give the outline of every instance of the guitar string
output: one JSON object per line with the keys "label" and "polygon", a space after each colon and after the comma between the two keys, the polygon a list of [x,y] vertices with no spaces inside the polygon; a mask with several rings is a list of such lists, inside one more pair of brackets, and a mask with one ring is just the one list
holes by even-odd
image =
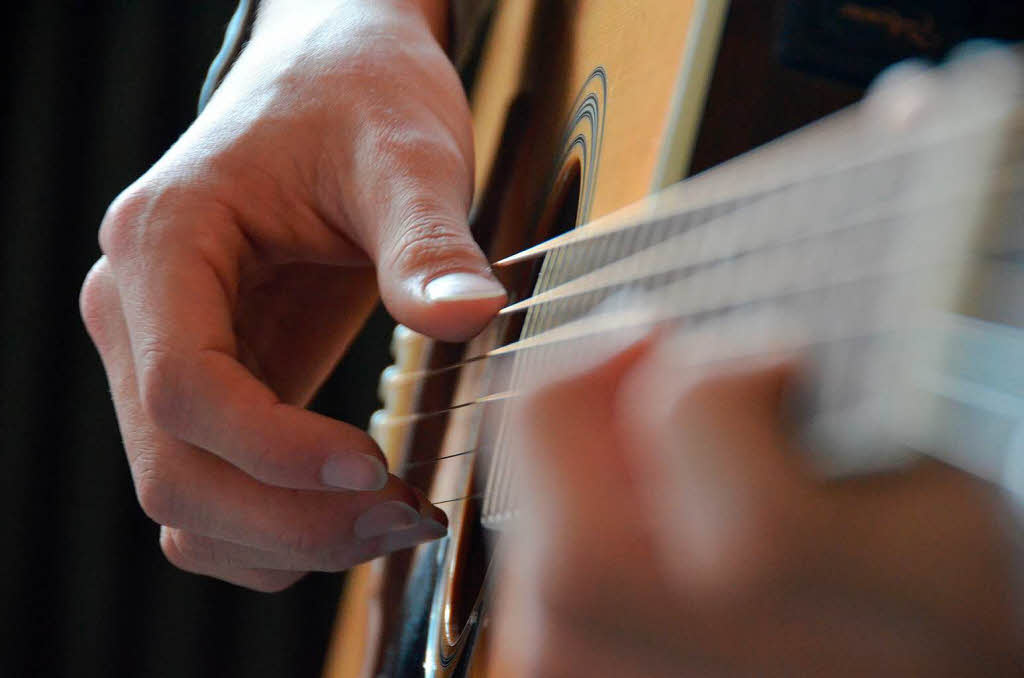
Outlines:
{"label": "guitar string", "polygon": [[[407,423],[412,423],[425,417],[442,415],[453,410],[517,397],[521,392],[507,391],[488,395],[445,409],[399,419]],[[584,327],[581,331],[568,336],[561,337],[559,341],[578,338],[585,334],[623,328],[623,318],[631,317],[627,314],[613,314],[597,327]],[[470,450],[462,452],[446,455],[432,459],[422,460],[410,464],[406,469],[420,467],[447,459],[472,455],[476,450]],[[841,333],[826,339],[819,339],[794,348],[807,348],[815,344],[845,340],[857,335],[857,333],[849,334]],[[774,301],[788,296],[821,290],[834,285],[820,285],[809,289],[791,290],[782,295],[775,295],[769,298]],[[848,284],[859,285],[869,281],[869,277],[848,281]],[[692,314],[671,314],[670,318],[685,318]],[[710,361],[704,360],[693,367],[706,366]],[[632,314],[633,320],[643,321],[643,317]],[[733,360],[738,356],[733,354],[721,360]],[[878,328],[872,328],[869,334],[878,332]],[[656,319],[648,318],[648,321],[653,323]]]}
{"label": "guitar string", "polygon": [[[424,418],[443,415],[454,410],[481,404],[503,400],[515,397],[520,393],[509,391],[491,394],[441,410],[415,414],[395,418],[398,423],[413,423]],[[584,335],[602,331],[602,327],[611,328],[620,328],[623,324],[623,315],[614,315],[596,329],[584,325],[581,330],[568,336],[560,337],[558,341],[574,339]],[[405,467],[406,471],[454,458],[473,455],[475,449],[423,460],[411,463]],[[829,285],[818,285],[811,288],[788,290],[785,294],[771,296],[767,300],[775,300],[796,294],[819,291],[835,285],[834,283]],[[870,281],[870,277],[846,281],[847,284],[863,284]],[[692,314],[682,313],[671,316],[678,318],[685,318]],[[706,309],[698,313],[709,313]],[[634,320],[644,320],[634,316]],[[712,313],[719,309],[711,309]],[[515,351],[504,353],[508,355]]]}
{"label": "guitar string", "polygon": [[435,501],[431,501],[432,504],[436,506],[438,505],[464,501],[478,499],[482,499],[485,493],[481,492],[482,493],[477,493],[454,498]]}
{"label": "guitar string", "polygon": [[[636,217],[625,223],[617,230],[597,233],[593,238],[610,238],[648,227],[657,226],[680,227],[687,229],[675,235],[680,238],[686,233],[716,229],[722,221],[736,219],[739,211],[752,212],[754,216],[759,216],[758,210],[764,210],[764,203],[773,198],[792,199],[793,195],[802,189],[809,192],[814,188],[811,180],[761,197],[757,200],[745,204],[736,210],[720,214],[715,214],[709,219],[693,224],[687,222],[693,211],[685,209]],[[988,175],[993,187],[985,193],[995,196],[1020,186],[1019,174],[1024,163],[1018,162],[1018,157],[999,163]],[[903,206],[906,199],[904,195],[899,199],[889,199],[871,206],[877,210],[890,209],[894,203]],[[569,241],[551,252],[590,244],[590,240]],[[890,212],[881,211],[873,216],[877,219],[886,219],[900,213],[897,209]],[[939,203],[933,200],[929,203],[914,205],[915,209],[921,211],[934,208]],[[585,233],[591,229],[589,225],[568,234]],[[513,257],[508,257],[491,265],[499,266]],[[815,206],[819,209],[830,208],[828,204]],[[932,198],[930,193],[917,198]],[[943,200],[942,202],[956,204],[953,200]]]}
{"label": "guitar string", "polygon": [[438,463],[445,460],[474,455],[476,452],[475,448],[457,453],[449,454],[437,457],[410,462],[404,465],[403,469],[403,473],[413,469]]}
{"label": "guitar string", "polygon": [[[730,261],[737,258],[738,254],[747,254],[756,253],[788,244],[794,240],[793,238],[784,238],[768,241],[765,246],[744,252],[734,253],[729,257],[716,259],[710,258],[703,260],[698,259],[688,264],[687,267],[696,267],[710,263],[715,263],[721,261]],[[416,418],[443,414],[452,410],[492,401],[506,399],[518,395],[518,393],[508,392],[496,394],[490,394],[466,403],[461,403],[445,410],[414,415],[412,421]],[[445,366],[428,371],[424,371],[418,375],[422,378],[426,378],[433,375],[443,373],[474,362],[487,359],[493,356],[493,350],[489,352],[469,358],[453,365]],[[476,450],[470,450],[462,452],[448,455],[444,455],[433,459],[423,460],[407,465],[406,470],[430,464],[433,464],[448,459],[472,455]],[[441,500],[431,503],[438,504],[453,503],[470,499],[483,498],[483,492],[478,494]],[[657,275],[647,272],[643,275],[639,276],[626,277],[617,284],[621,285],[625,285],[635,281]],[[721,219],[712,219],[711,221],[696,225],[706,230],[713,226],[722,226],[717,222]],[[818,232],[808,235],[798,236],[797,240],[804,239],[811,239],[818,237],[827,236],[828,232]],[[865,224],[878,223],[887,219],[893,219],[892,214],[874,219],[860,222],[860,224]],[[589,288],[585,287],[571,294],[583,294],[600,288],[596,285]],[[1020,165],[1005,168],[999,173],[1005,176],[1008,171],[1013,171],[1019,169]],[[542,302],[541,303],[548,304],[563,299],[569,294],[564,296]],[[523,346],[523,348],[512,351],[505,351],[502,355],[508,355],[519,350],[525,350],[531,346]],[[936,205],[929,205],[919,210],[914,210],[918,212],[936,208]],[[851,224],[844,224],[841,228],[859,225],[856,220]],[[692,230],[676,236],[676,238],[683,237],[692,232]],[[678,269],[666,269],[664,273],[678,272]],[[672,215],[668,218],[675,219],[679,219],[679,215]],[[996,192],[988,191],[985,195],[992,195]],[[830,285],[820,286],[814,289],[821,289]],[[599,268],[589,273],[600,272]],[[963,202],[963,200],[954,201],[954,203]],[[644,249],[639,252],[634,254],[644,253]],[[781,296],[788,296],[788,292],[787,295],[778,295],[774,298]],[[529,307],[514,310],[525,310]],[[621,262],[614,262],[611,265],[617,264]],[[683,314],[678,317],[687,317]],[[510,311],[503,310],[506,314]],[[574,338],[571,336],[564,339]],[[799,292],[804,292],[807,290],[802,290]],[[541,305],[539,303],[532,306]],[[580,333],[574,336],[580,336]]]}
{"label": "guitar string", "polygon": [[[831,180],[842,174],[866,170],[886,163],[890,164],[935,150],[943,150],[954,143],[961,143],[975,136],[993,133],[994,127],[977,125],[946,137],[912,140],[888,149],[867,158],[845,159],[826,168],[816,168],[814,174],[797,175],[771,185],[733,193],[714,199],[702,199],[698,196],[683,195],[680,199],[695,200],[697,204],[670,214],[661,214],[656,211],[662,209],[660,201],[674,196],[672,187],[641,201],[640,206],[648,203],[655,212],[653,219],[663,218],[686,219],[704,211],[710,211],[735,204],[750,204],[782,192],[802,188],[814,182]],[[587,229],[572,230],[495,262],[491,265],[498,268],[531,260],[542,255],[573,245],[578,245],[633,229],[637,224],[633,212],[638,205],[631,205],[591,222]],[[1007,147],[1024,137],[1024,106],[1017,105],[1004,121],[1003,137]],[[676,185],[682,190],[689,182],[700,179],[705,175],[700,174]],[[698,186],[697,190],[709,190],[705,187]]]}
{"label": "guitar string", "polygon": [[[624,287],[632,283],[661,275],[678,273],[691,269],[710,269],[716,264],[726,265],[736,263],[736,259],[742,259],[744,263],[749,263],[755,256],[796,242],[814,240],[819,234],[817,233],[785,241],[773,241],[762,247],[743,251],[734,256],[729,256],[710,258],[688,262],[680,268],[655,272],[647,271],[639,275],[624,278],[610,287],[603,287],[598,284],[575,291],[572,296],[581,296],[588,293]],[[521,342],[514,342],[451,364],[425,370],[414,371],[401,374],[398,378],[406,386],[418,384],[477,362],[513,352],[506,349]],[[822,233],[830,236],[843,228],[867,227],[877,225],[892,218],[892,214],[883,217],[855,223],[847,223],[840,227]],[[715,308],[708,309],[708,311],[720,310],[743,303],[751,299],[739,299]],[[561,301],[566,297],[559,297],[536,304],[532,304],[521,309],[523,311],[543,305]],[[605,267],[617,265],[624,260],[619,260]],[[1018,195],[1019,189],[1005,195]],[[430,415],[436,413],[417,413],[423,415]],[[512,303],[507,309],[517,305]],[[945,206],[952,204],[947,202]]]}
{"label": "guitar string", "polygon": [[[680,328],[686,326],[686,318],[707,314],[675,314],[670,312],[660,315],[645,313],[635,313],[627,311],[623,313],[609,313],[602,317],[603,322],[591,326],[594,330],[581,332],[558,338],[557,342],[577,340],[589,336],[646,326],[655,327],[669,321],[679,322]],[[515,399],[522,395],[525,391],[521,389],[489,394],[442,409],[396,417],[394,421],[399,425],[414,424],[425,419],[445,415],[453,411],[475,406]],[[854,338],[860,336],[869,336],[877,332],[877,328],[872,328],[872,332],[862,333],[838,334],[825,339],[809,340],[799,343],[794,342],[788,345],[792,350],[804,349],[817,344]],[[729,361],[744,357],[742,354],[731,354],[716,360],[708,360],[702,361],[693,367],[705,367],[719,361]],[[772,301],[785,298],[788,294],[772,297]],[[546,347],[556,342],[546,342],[536,347]],[[792,294],[804,294],[808,290],[801,290]],[[852,284],[858,284],[865,281],[859,280]],[[512,355],[511,351],[502,355]],[[439,460],[447,457],[438,457]]]}
{"label": "guitar string", "polygon": [[[839,342],[865,336],[877,335],[885,329],[885,324],[871,326],[866,332],[862,326],[853,332],[845,331],[840,331],[830,336],[824,337],[820,336],[813,341],[806,341],[800,344],[789,343],[792,350],[807,350],[816,345]],[[472,406],[514,398],[520,396],[523,391],[511,392],[502,392],[500,399],[492,396],[487,396],[468,402],[459,404],[459,409]],[[469,456],[476,450],[472,450],[451,455],[444,455],[435,459],[421,460],[413,464],[409,468],[420,467],[454,457]],[[717,361],[704,358],[694,362],[693,368],[704,367]],[[732,353],[717,359],[722,361],[733,360],[744,357],[744,354]],[[429,413],[430,416],[438,416],[452,410],[448,409]],[[620,323],[612,322],[607,324],[608,328],[620,327]],[[406,423],[414,423],[417,418],[407,418]],[[756,355],[757,352],[752,352],[748,355]]]}
{"label": "guitar string", "polygon": [[[741,256],[750,256],[796,242],[813,240],[817,237],[826,236],[847,228],[872,226],[902,215],[900,209],[873,215],[869,218],[861,216],[862,221],[853,220],[824,230],[789,238],[780,238],[765,241],[761,247],[738,249],[726,255],[717,255],[703,258],[693,258],[682,267],[666,268],[655,273],[649,271],[619,280],[617,284],[624,285],[665,273],[679,272],[688,268],[701,268],[719,262],[729,262]],[[487,358],[489,354],[483,353],[448,365],[401,374],[401,379],[405,382],[431,378]],[[530,301],[560,288],[556,287],[511,304],[498,311],[502,315],[523,311],[542,302]],[[917,216],[922,212],[957,205],[956,199],[920,206],[901,216]],[[697,229],[708,229],[721,226],[719,218],[709,222],[701,223],[671,238],[696,237]],[[1013,195],[1024,183],[1017,181],[1008,187],[1002,186],[985,194],[991,196]],[[1016,174],[1024,165],[1014,165],[1004,168],[1001,179],[1016,178]],[[581,295],[605,289],[600,282],[591,286],[574,290],[573,295]],[[587,272],[583,278],[611,267],[620,265],[624,260],[619,259]],[[634,229],[649,226],[652,222],[634,223]],[[634,256],[656,248],[651,247],[631,254]],[[543,300],[552,302],[561,301],[563,296]],[[885,203],[885,209],[891,206],[893,201]],[[578,277],[563,284],[575,283]],[[723,218],[732,218],[732,214]]]}
{"label": "guitar string", "polygon": [[[806,340],[795,345],[790,345],[790,349],[807,351],[819,346],[845,341],[850,341],[878,335],[880,328],[875,327],[865,331],[862,327],[859,332],[841,333],[825,338],[820,337]],[[753,358],[764,354],[764,349],[749,349],[745,351],[737,351],[711,359],[705,358],[693,361],[687,365],[679,365],[675,366],[679,374],[688,370],[706,369],[720,363],[724,364],[738,359]],[[477,451],[475,449],[464,452],[416,462],[415,466],[422,466],[454,457],[471,456]],[[450,503],[467,499],[483,498],[486,494],[482,492],[475,494],[435,501],[431,500],[434,505]]]}
{"label": "guitar string", "polygon": [[[655,247],[646,248],[593,270],[581,276],[507,306],[499,311],[499,315],[511,315],[544,304],[559,302],[569,297],[608,289],[610,285],[624,285],[664,274],[679,273],[766,252],[788,246],[836,235],[859,227],[866,228],[896,219],[918,218],[925,213],[970,202],[971,197],[940,201],[924,206],[916,206],[905,213],[898,209],[879,215],[858,215],[850,220],[840,221],[819,230],[763,241],[755,247],[743,246],[702,258],[698,256],[679,261],[686,252],[680,241],[696,239],[689,250],[700,249],[707,228],[716,227],[719,242],[727,242],[731,234],[722,235],[720,231],[735,224],[714,222],[704,224],[674,236]],[[1020,182],[1009,187],[1001,187],[997,190],[986,192],[986,197],[998,198],[1014,196],[1024,183]],[[741,215],[734,213],[722,218],[730,222]],[[724,249],[720,243],[717,249]]]}

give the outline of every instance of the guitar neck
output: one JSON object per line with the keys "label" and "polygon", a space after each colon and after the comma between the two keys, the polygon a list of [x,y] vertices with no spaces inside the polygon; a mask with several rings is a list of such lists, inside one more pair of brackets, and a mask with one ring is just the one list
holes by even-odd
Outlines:
{"label": "guitar neck", "polygon": [[[959,82],[911,128],[875,116],[874,101],[623,211],[502,262],[505,266],[544,255],[533,295],[503,310],[504,317],[526,314],[521,339],[487,353],[496,370],[512,375],[504,393],[518,393],[566,365],[655,325],[671,325],[692,370],[784,347],[804,353],[808,376],[797,399],[804,431],[822,469],[828,473],[862,472],[901,463],[922,451],[994,481],[1009,483],[1024,446],[1024,308],[1018,291],[1024,290],[1024,209],[1024,126],[1017,92],[993,91],[982,83]],[[495,527],[514,512],[513,465],[498,433],[484,503],[484,522]],[[964,107],[964,98],[987,105]]]}

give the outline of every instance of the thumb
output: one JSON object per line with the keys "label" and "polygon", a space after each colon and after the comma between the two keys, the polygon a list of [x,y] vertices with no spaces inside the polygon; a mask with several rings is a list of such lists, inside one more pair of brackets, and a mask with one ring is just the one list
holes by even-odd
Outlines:
{"label": "thumb", "polygon": [[432,201],[429,195],[421,192],[410,196],[404,214],[382,234],[381,255],[377,262],[378,283],[384,304],[397,321],[428,336],[445,341],[462,341],[478,333],[507,302],[506,292],[491,272],[487,260],[471,236],[466,220],[461,211]]}
{"label": "thumb", "polygon": [[507,300],[505,290],[491,272],[487,260],[470,233],[467,217],[472,197],[472,145],[468,109],[454,119],[454,125],[411,114],[404,131],[377,134],[367,170],[360,175],[367,200],[360,201],[364,207],[362,237],[376,264],[379,287],[384,305],[398,322],[427,335],[444,341],[462,341],[479,332]]}

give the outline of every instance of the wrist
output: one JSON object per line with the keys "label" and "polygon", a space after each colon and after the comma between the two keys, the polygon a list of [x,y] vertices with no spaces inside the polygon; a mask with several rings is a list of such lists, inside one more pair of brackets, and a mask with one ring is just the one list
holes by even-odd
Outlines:
{"label": "wrist", "polygon": [[[256,24],[257,30],[275,30],[296,22],[307,23],[318,23],[348,6],[359,5],[364,0],[253,0],[253,4],[258,5]],[[449,35],[450,0],[370,0],[368,4],[375,8],[389,8],[396,11],[413,11],[422,18],[435,38],[442,47],[447,47]]]}
{"label": "wrist", "polygon": [[[346,6],[358,5],[358,0],[241,0],[229,24],[222,47],[211,64],[200,93],[198,111],[202,112],[208,102],[240,55],[243,48],[255,34],[272,33],[277,35],[302,34],[317,25],[321,25]],[[450,32],[450,0],[389,0],[390,7],[397,11],[414,12],[443,49],[447,49]],[[385,0],[371,0],[371,6],[381,7]]]}

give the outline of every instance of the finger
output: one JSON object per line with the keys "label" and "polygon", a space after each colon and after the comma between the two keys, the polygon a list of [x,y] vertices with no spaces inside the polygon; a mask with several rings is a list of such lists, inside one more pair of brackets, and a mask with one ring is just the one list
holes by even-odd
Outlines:
{"label": "finger", "polygon": [[108,377],[140,504],[153,521],[202,535],[249,546],[260,550],[310,556],[326,552],[337,552],[360,541],[371,541],[389,532],[405,529],[418,522],[420,514],[427,515],[436,523],[445,524],[443,512],[429,505],[419,492],[392,475],[381,491],[349,493],[297,492],[262,484],[218,458],[153,428],[141,408],[124,317],[109,310],[118,308],[117,292],[111,272],[103,259],[92,271],[82,299],[88,317],[104,316],[103,323],[92,322]]}
{"label": "finger", "polygon": [[206,543],[187,541],[183,544],[171,529],[161,527],[160,546],[168,561],[184,571],[213,577],[234,584],[262,592],[279,592],[289,587],[304,576],[304,572],[249,568],[235,565],[207,556]]}
{"label": "finger", "polygon": [[224,578],[223,573],[251,570],[266,570],[303,572],[310,571],[339,572],[376,557],[442,537],[446,534],[446,526],[438,518],[439,510],[423,502],[420,519],[416,524],[315,552],[269,551],[206,536],[175,528],[162,527],[162,542],[165,552],[172,559],[164,540],[173,542],[174,552],[188,564],[184,569],[202,568],[201,573]]}
{"label": "finger", "polygon": [[[358,244],[375,263],[384,304],[399,322],[441,340],[461,341],[478,332],[504,303],[504,291],[490,273],[486,260],[470,234],[467,223],[474,182],[472,124],[468,104],[457,72],[430,29],[437,28],[438,7],[422,12],[386,3],[372,3],[367,23],[333,35],[331,55],[337,55],[314,82],[355,94],[333,102],[317,93],[294,102],[293,89],[309,84],[287,78],[285,105],[290,109],[300,106],[314,114],[298,118],[309,123],[292,131],[287,148],[298,147],[297,163],[313,175],[304,177],[301,190],[312,190],[311,206],[342,235]],[[252,39],[257,48],[246,50],[213,99],[209,108],[247,94],[244,74],[265,80],[267,72],[280,71],[281,34],[257,30]],[[247,139],[246,152],[280,154],[280,139],[263,140],[258,133]],[[379,40],[380,28],[365,29],[384,17],[388,40]],[[324,58],[320,50],[310,53],[306,44],[296,47],[315,62]],[[207,141],[206,147],[220,145],[217,136]],[[247,99],[236,108],[248,110]],[[299,200],[300,211],[310,207]],[[255,128],[266,128],[261,119]],[[238,203],[252,202],[251,195]]]}
{"label": "finger", "polygon": [[473,192],[472,140],[468,106],[454,71],[438,48],[434,72],[436,96],[449,103],[445,120],[427,105],[406,106],[388,120],[365,125],[356,136],[351,173],[356,186],[349,212],[355,231],[362,234],[362,243],[375,261],[382,300],[396,320],[429,336],[448,341],[464,340],[479,331],[506,302],[505,290],[492,274],[485,257],[471,235],[467,220]]}
{"label": "finger", "polygon": [[[518,423],[513,429],[521,432],[514,448],[521,453],[532,483],[551,488],[551,492],[531,492],[531,497],[558,502],[574,510],[587,511],[596,500],[607,507],[607,497],[614,496],[625,502],[628,489],[624,484],[630,475],[624,465],[612,421],[618,388],[623,378],[649,348],[651,343],[645,338],[583,362],[548,383],[538,386],[525,396],[516,413]],[[604,486],[604,491],[594,491],[597,486]],[[564,482],[568,478],[574,478],[571,483]]]}
{"label": "finger", "polygon": [[817,577],[861,594],[868,591],[888,604],[926,612],[936,629],[943,623],[952,629],[951,635],[962,640],[961,648],[982,657],[984,645],[1000,646],[1017,642],[1007,635],[1019,630],[1019,556],[1022,537],[1019,530],[1009,524],[1003,499],[992,486],[973,476],[934,462],[926,462],[898,474],[880,474],[847,479],[831,484],[828,492],[835,506],[828,531],[822,533],[819,545],[826,567],[818,568]]}
{"label": "finger", "polygon": [[645,563],[645,583],[656,579],[658,563],[652,559],[648,523],[637,518],[634,477],[612,419],[619,382],[649,346],[642,340],[624,349],[589,360],[527,394],[517,408],[509,432],[509,449],[514,451],[520,481],[514,491],[523,514],[514,531],[514,567],[526,589],[536,586],[548,610],[567,615],[569,610],[585,610],[599,615],[613,608],[618,616],[633,607],[618,580],[623,570],[618,566],[624,552]]}
{"label": "finger", "polygon": [[[344,570],[372,558],[444,536],[447,530],[447,518],[441,510],[431,505],[418,490],[413,490],[419,503],[419,521],[409,527],[401,527],[381,533],[363,519],[355,527],[356,534],[365,536],[352,542],[310,553],[290,551],[269,551],[166,526],[162,527],[162,539],[172,540],[175,551],[195,566],[201,565],[205,568],[204,575],[233,570],[268,569],[282,571],[318,571],[335,572]],[[384,511],[391,511],[393,507],[387,507]]]}
{"label": "finger", "polygon": [[275,486],[302,489],[379,489],[388,481],[382,454],[366,434],[356,428],[284,402],[240,363],[232,315],[240,264],[248,244],[228,212],[215,206],[186,203],[163,208],[160,213],[125,201],[104,224],[104,244],[116,281],[130,339],[141,403],[149,419],[168,434],[216,454],[258,480]]}
{"label": "finger", "polygon": [[795,548],[815,497],[815,487],[807,478],[782,417],[783,404],[796,367],[791,359],[768,359],[699,372],[685,366],[684,346],[666,340],[625,380],[617,410],[624,435],[639,454],[637,469],[643,476],[645,515],[667,529],[651,530],[670,564],[677,568],[676,580],[712,596],[728,591],[744,593],[761,576],[777,572],[780,558],[797,557]]}

